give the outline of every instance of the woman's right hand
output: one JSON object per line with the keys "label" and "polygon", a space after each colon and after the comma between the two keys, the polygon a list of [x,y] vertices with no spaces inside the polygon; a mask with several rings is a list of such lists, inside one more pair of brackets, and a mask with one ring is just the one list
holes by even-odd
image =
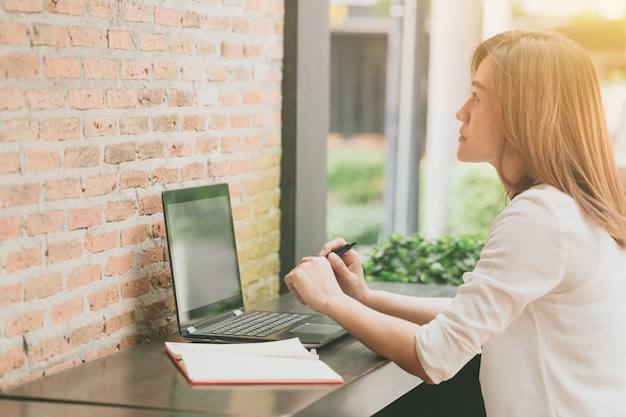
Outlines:
{"label": "woman's right hand", "polygon": [[355,250],[349,250],[345,252],[340,256],[333,252],[347,243],[343,238],[336,238],[324,244],[318,255],[327,257],[339,284],[343,292],[364,304],[370,292],[364,280],[364,276],[360,256]]}

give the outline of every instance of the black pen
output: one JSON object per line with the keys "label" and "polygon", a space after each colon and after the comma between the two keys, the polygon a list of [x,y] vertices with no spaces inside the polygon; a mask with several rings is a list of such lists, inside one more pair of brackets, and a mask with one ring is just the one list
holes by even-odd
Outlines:
{"label": "black pen", "polygon": [[340,256],[349,250],[356,245],[357,242],[351,242],[353,243],[348,243],[337,249],[333,251],[336,254]]}

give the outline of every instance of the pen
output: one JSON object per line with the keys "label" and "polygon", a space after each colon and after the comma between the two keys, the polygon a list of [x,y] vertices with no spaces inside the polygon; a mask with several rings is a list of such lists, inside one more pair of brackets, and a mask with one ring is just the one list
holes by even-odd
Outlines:
{"label": "pen", "polygon": [[335,253],[340,256],[350,249],[355,246],[357,242],[351,242],[353,243],[348,243],[337,249],[333,251]]}

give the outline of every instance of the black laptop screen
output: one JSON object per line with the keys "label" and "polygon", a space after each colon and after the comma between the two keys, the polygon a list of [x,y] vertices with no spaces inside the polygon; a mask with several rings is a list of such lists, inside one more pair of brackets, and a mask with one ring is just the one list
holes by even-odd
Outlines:
{"label": "black laptop screen", "polygon": [[189,326],[243,306],[242,300],[236,246],[228,188],[226,184],[208,186],[163,192],[164,212],[175,296],[180,326],[184,329]]}

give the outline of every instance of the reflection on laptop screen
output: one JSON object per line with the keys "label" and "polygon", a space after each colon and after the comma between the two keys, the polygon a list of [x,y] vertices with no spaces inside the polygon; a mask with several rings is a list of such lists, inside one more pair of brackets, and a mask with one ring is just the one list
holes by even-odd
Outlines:
{"label": "reflection on laptop screen", "polygon": [[164,213],[167,217],[169,250],[173,269],[172,273],[177,296],[177,308],[181,325],[191,324],[204,317],[214,316],[243,306],[242,302],[235,237],[231,218],[230,195],[202,196],[197,195],[202,189],[191,189],[175,202],[166,204]]}

